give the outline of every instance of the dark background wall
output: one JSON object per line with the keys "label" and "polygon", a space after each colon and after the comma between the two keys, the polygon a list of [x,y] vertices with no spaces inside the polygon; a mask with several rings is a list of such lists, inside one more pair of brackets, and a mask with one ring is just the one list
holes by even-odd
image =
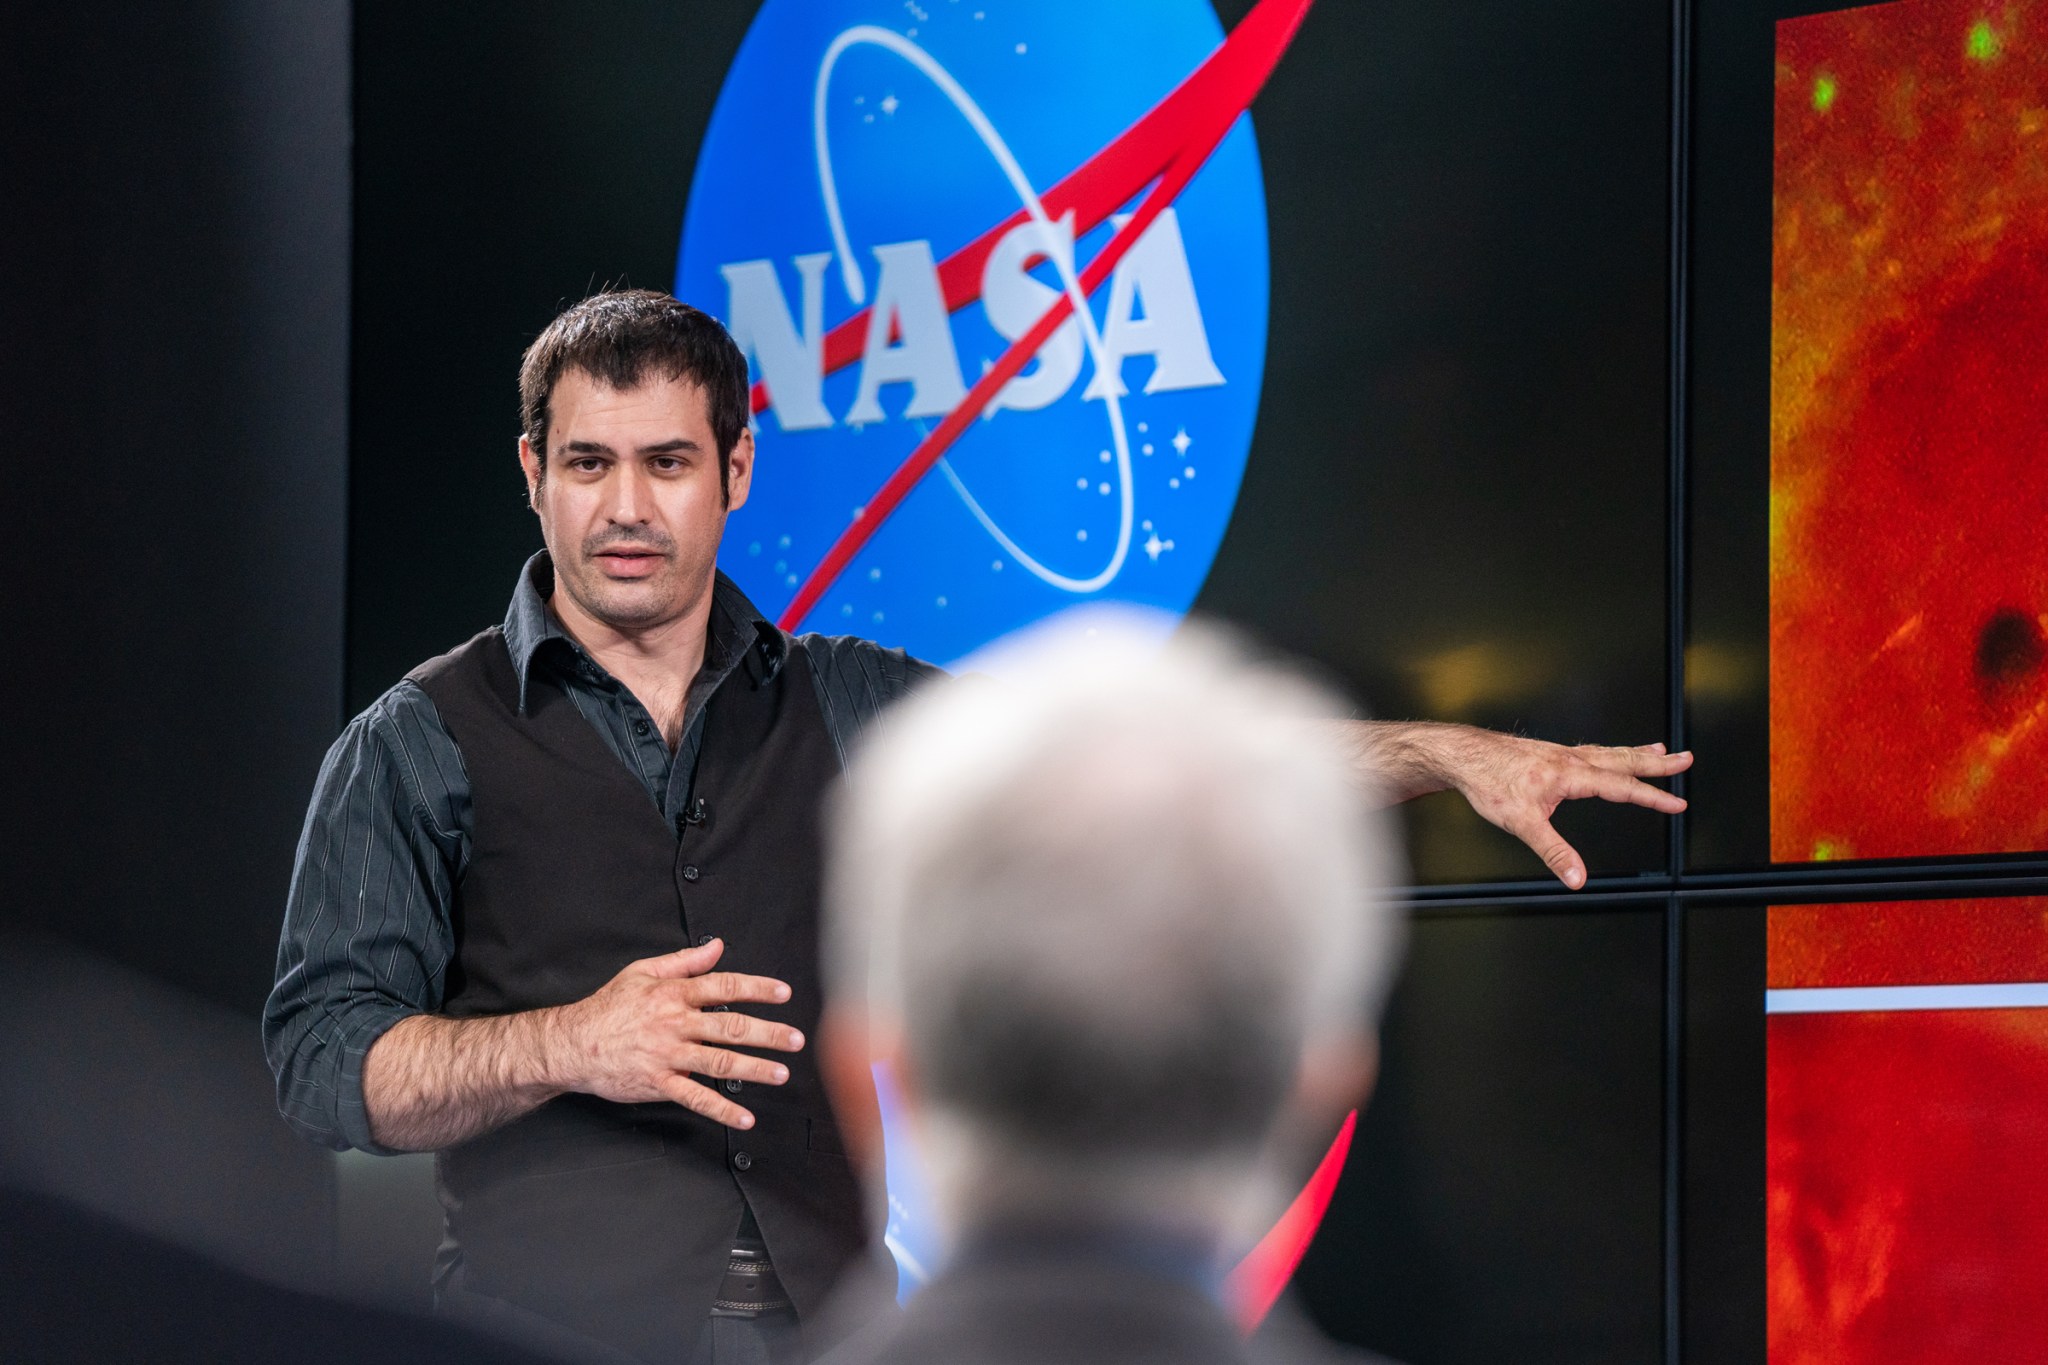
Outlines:
{"label": "dark background wall", "polygon": [[[332,1283],[336,1185],[331,1157],[295,1140],[278,1122],[254,1021],[270,983],[280,911],[307,790],[341,718],[349,220],[348,4],[201,0],[179,5],[10,6],[0,62],[0,407],[13,434],[0,539],[0,714],[5,714],[0,794],[0,1186],[30,1186],[245,1271],[304,1283]],[[6,1312],[8,1342],[29,1307],[59,1323],[103,1288],[74,1271],[42,1282],[62,1289]],[[0,1255],[0,1277],[19,1284],[22,1265]]]}
{"label": "dark background wall", "polygon": [[340,717],[345,490],[349,215],[348,5],[338,0],[279,6],[252,0],[209,0],[185,5],[12,6],[0,55],[0,118],[8,207],[0,222],[0,406],[15,433],[0,546],[0,635],[12,646],[0,679],[8,758],[1,772],[0,905],[13,925],[54,931],[252,1015],[268,988],[278,918],[305,796]]}
{"label": "dark background wall", "polygon": [[670,287],[684,196],[723,71],[752,18],[753,4],[634,1],[577,7],[523,2],[493,7],[488,24],[463,7],[372,3],[355,5],[357,184],[353,293],[352,508],[347,694],[353,712],[419,663],[501,619],[518,565],[541,544],[516,463],[518,358],[536,333],[567,304],[605,286]]}

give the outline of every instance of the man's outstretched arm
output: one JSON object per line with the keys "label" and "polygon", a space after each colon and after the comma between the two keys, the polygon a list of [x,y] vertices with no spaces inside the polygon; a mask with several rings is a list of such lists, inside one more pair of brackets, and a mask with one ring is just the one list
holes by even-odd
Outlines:
{"label": "man's outstretched arm", "polygon": [[1483,818],[1523,840],[1567,887],[1583,887],[1588,876],[1582,857],[1551,827],[1551,815],[1566,800],[1593,798],[1642,806],[1672,815],[1686,808],[1685,800],[1644,780],[1672,776],[1692,766],[1692,753],[1669,754],[1661,743],[1635,747],[1567,746],[1461,725],[1424,722],[1353,721],[1336,723],[1338,740],[1389,805],[1440,790],[1457,790]]}
{"label": "man's outstretched arm", "polygon": [[417,1152],[452,1146],[500,1126],[565,1092],[582,1092],[621,1102],[671,1101],[733,1128],[751,1128],[753,1114],[693,1079],[692,1074],[780,1086],[789,1074],[780,1062],[731,1050],[734,1046],[796,1052],[806,1041],[797,1030],[722,1008],[736,1003],[787,1001],[790,987],[770,978],[712,971],[724,947],[714,942],[629,964],[593,995],[572,1004],[505,1015],[462,1019],[416,1014],[393,1025],[372,1046],[363,1064],[363,1090],[370,1131],[379,1148]]}
{"label": "man's outstretched arm", "polygon": [[[1672,776],[1692,766],[1691,753],[1667,754],[1662,743],[1635,747],[1564,746],[1464,725],[1427,722],[1334,721],[1336,742],[1351,755],[1360,774],[1391,805],[1444,789],[1457,790],[1481,816],[1526,842],[1565,885],[1577,890],[1588,876],[1582,859],[1549,823],[1552,813],[1566,800],[1593,798],[1640,805],[1669,814],[1685,809],[1686,801],[1643,780]],[[805,636],[827,717],[844,747],[873,716],[877,702],[898,699],[916,683],[944,674],[934,667],[853,637]]]}

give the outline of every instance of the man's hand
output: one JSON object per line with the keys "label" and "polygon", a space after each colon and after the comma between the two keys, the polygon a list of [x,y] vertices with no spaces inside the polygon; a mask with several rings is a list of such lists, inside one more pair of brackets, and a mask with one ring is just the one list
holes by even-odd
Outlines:
{"label": "man's hand", "polygon": [[754,1115],[691,1078],[691,1074],[780,1086],[788,1079],[788,1068],[778,1062],[731,1050],[740,1047],[796,1052],[806,1044],[800,1031],[725,1008],[745,1002],[781,1003],[790,999],[790,988],[778,979],[712,971],[723,952],[722,941],[630,963],[589,998],[555,1011],[554,1081],[561,1089],[585,1092],[618,1102],[672,1101],[735,1129],[751,1128]]}
{"label": "man's hand", "polygon": [[1588,876],[1582,858],[1549,824],[1554,811],[1566,800],[1593,798],[1642,806],[1672,815],[1686,808],[1685,800],[1642,779],[1669,777],[1692,766],[1692,753],[1668,754],[1661,743],[1634,747],[1566,746],[1466,726],[1429,723],[1345,722],[1343,739],[1364,777],[1376,786],[1390,804],[1444,788],[1457,790],[1482,817],[1524,841],[1565,885],[1577,890]]}
{"label": "man's hand", "polygon": [[729,1126],[744,1129],[755,1123],[750,1112],[690,1078],[690,1073],[780,1086],[789,1076],[783,1064],[732,1050],[743,1047],[795,1052],[806,1044],[799,1030],[728,1010],[735,1003],[788,1001],[791,988],[776,979],[712,971],[723,953],[722,941],[630,963],[593,995],[572,1004],[505,1015],[459,1019],[420,1014],[399,1021],[373,1043],[363,1063],[363,1092],[372,1136],[381,1146],[404,1151],[439,1150],[490,1131],[571,1090],[623,1102],[669,1100]]}

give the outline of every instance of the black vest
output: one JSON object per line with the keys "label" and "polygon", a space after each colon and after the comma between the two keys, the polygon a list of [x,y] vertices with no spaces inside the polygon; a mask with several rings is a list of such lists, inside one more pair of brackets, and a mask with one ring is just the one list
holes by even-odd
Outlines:
{"label": "black vest", "polygon": [[721,684],[707,706],[688,819],[673,828],[563,692],[536,673],[529,681],[527,714],[518,713],[517,678],[501,631],[494,628],[410,674],[434,703],[460,751],[473,793],[472,846],[453,903],[455,954],[447,972],[443,1012],[459,1018],[559,1005],[590,995],[628,963],[718,936],[727,946],[718,968],[778,977],[793,989],[788,1005],[746,1005],[747,1012],[800,1028],[808,1040],[783,1087],[749,1085],[735,1097],[757,1116],[753,1130],[733,1131],[671,1103],[617,1105],[585,1095],[563,1096],[509,1125],[437,1155],[437,1173],[448,1233],[436,1282],[457,1299],[498,1301],[653,1362],[682,1360],[709,1311],[744,1206],[753,1209],[779,1277],[802,1316],[813,1314],[841,1270],[878,1239],[833,1120],[813,1055],[819,1020],[820,797],[840,769],[803,650],[785,648],[780,669],[751,656]]}

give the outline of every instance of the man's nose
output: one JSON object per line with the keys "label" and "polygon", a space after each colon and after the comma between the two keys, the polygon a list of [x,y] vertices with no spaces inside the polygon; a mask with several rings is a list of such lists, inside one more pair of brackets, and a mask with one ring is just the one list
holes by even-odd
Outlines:
{"label": "man's nose", "polygon": [[610,520],[620,524],[640,524],[651,520],[652,494],[651,481],[643,470],[632,462],[623,461],[614,466],[614,473],[609,491],[611,499]]}

